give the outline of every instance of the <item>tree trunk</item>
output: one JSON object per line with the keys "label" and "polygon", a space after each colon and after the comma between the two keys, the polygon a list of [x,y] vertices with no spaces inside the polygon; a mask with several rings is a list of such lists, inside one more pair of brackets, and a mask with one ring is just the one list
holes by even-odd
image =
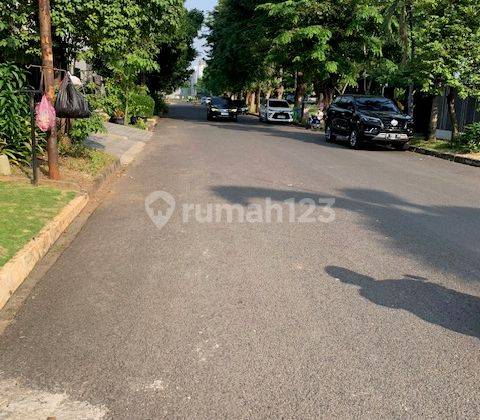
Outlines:
{"label": "tree trunk", "polygon": [[304,109],[303,105],[303,101],[307,86],[305,82],[303,77],[303,73],[299,72],[297,74],[297,81],[295,93],[294,103],[294,107],[299,113],[300,121],[303,117],[303,113]]}
{"label": "tree trunk", "polygon": [[313,87],[314,93],[317,99],[317,107],[322,102],[323,96],[322,87],[322,83],[318,82],[314,82],[313,85]]}
{"label": "tree trunk", "polygon": [[283,97],[284,92],[283,77],[283,70],[284,69],[280,68],[279,73],[278,82],[275,88],[275,95],[277,99],[282,99]]}
{"label": "tree trunk", "polygon": [[432,97],[432,105],[431,109],[429,125],[428,130],[428,141],[432,141],[436,140],[436,132],[438,120],[438,99],[436,95]]}
{"label": "tree trunk", "polygon": [[407,108],[408,114],[411,117],[413,117],[414,111],[414,88],[412,84],[410,84],[408,88]]}
{"label": "tree trunk", "polygon": [[306,84],[303,79],[303,73],[299,72],[297,74],[297,80],[295,94],[294,103],[295,107],[296,107],[300,108],[302,104],[306,89]]}
{"label": "tree trunk", "polygon": [[257,90],[257,92],[255,100],[255,113],[259,113],[260,104],[261,94],[261,89],[260,86]]}
{"label": "tree trunk", "polygon": [[[42,62],[45,85],[45,92],[53,107],[55,98],[54,83],[54,67],[52,46],[51,19],[50,4],[49,0],[39,0],[39,15],[40,37],[42,57]],[[56,126],[53,126],[49,133],[47,141],[47,148],[49,172],[49,178],[54,179],[60,179],[60,175],[58,165],[58,156],[57,133]]]}
{"label": "tree trunk", "polygon": [[250,93],[249,100],[248,104],[249,112],[254,113],[255,111],[256,97],[256,93],[255,91],[251,91]]}
{"label": "tree trunk", "polygon": [[281,84],[277,86],[276,91],[276,98],[278,99],[282,99],[283,97],[285,88],[284,88],[283,84]]}
{"label": "tree trunk", "polygon": [[458,126],[457,115],[456,117],[455,96],[456,98],[455,92],[453,88],[449,88],[449,93],[447,97],[448,109],[452,132],[452,140],[456,138],[458,135],[459,130]]}
{"label": "tree trunk", "polygon": [[330,106],[333,100],[334,90],[332,87],[326,86],[323,90],[324,103],[325,107],[326,108]]}

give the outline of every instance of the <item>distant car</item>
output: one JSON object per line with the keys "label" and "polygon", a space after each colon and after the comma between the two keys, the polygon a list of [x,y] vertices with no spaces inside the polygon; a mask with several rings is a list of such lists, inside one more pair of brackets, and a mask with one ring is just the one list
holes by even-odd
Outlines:
{"label": "distant car", "polygon": [[352,148],[359,148],[364,142],[388,144],[400,150],[407,150],[414,130],[413,119],[401,112],[392,100],[383,97],[362,95],[343,95],[336,98],[327,111],[325,126],[325,138],[327,142],[333,141],[338,137],[346,138]]}
{"label": "distant car", "polygon": [[305,96],[304,101],[304,103],[309,104],[316,104],[318,101],[317,97],[313,96]]}
{"label": "distant car", "polygon": [[245,101],[243,100],[233,100],[233,104],[237,107],[238,113],[239,114],[243,115],[247,114],[248,110],[248,107]]}
{"label": "distant car", "polygon": [[211,97],[207,96],[202,96],[201,99],[201,103],[202,105],[206,105],[211,102]]}
{"label": "distant car", "polygon": [[237,109],[233,103],[229,98],[217,97],[213,97],[207,105],[207,120],[212,120],[216,118],[225,119],[236,121],[238,113]]}
{"label": "distant car", "polygon": [[293,113],[287,101],[282,99],[265,99],[261,101],[259,113],[259,120],[267,122],[293,122]]}
{"label": "distant car", "polygon": [[295,94],[291,93],[288,93],[285,98],[286,98],[286,100],[289,104],[293,104],[295,99]]}

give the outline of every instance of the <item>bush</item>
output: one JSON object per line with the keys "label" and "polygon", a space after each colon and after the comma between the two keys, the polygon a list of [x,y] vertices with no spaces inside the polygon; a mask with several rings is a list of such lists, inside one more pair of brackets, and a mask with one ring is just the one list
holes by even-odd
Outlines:
{"label": "bush", "polygon": [[103,124],[103,120],[101,115],[94,112],[89,118],[81,119],[72,119],[72,125],[69,131],[69,136],[72,142],[81,144],[87,139],[89,135],[100,132],[107,132]]}
{"label": "bush", "polygon": [[148,126],[146,122],[142,119],[137,119],[135,123],[134,124],[133,123],[134,127],[144,130],[147,130],[148,128]]}
{"label": "bush", "polygon": [[106,113],[111,116],[117,111],[123,108],[122,102],[119,97],[114,94],[108,95],[92,100],[88,100],[90,104],[97,109],[102,110]]}
{"label": "bush", "polygon": [[154,111],[156,115],[163,115],[168,113],[169,109],[169,108],[162,95],[157,94],[154,96],[155,104],[155,111]]}
{"label": "bush", "polygon": [[[26,94],[19,93],[19,90],[25,88],[26,78],[25,73],[16,66],[10,63],[0,63],[0,154],[5,154],[14,165],[28,164],[31,156],[30,121],[28,98]],[[38,153],[42,154],[46,135],[37,133],[38,143]]]}
{"label": "bush", "polygon": [[468,125],[465,129],[465,133],[452,140],[452,145],[456,148],[463,152],[467,153],[472,152],[480,152],[480,122],[479,122]]}
{"label": "bush", "polygon": [[144,94],[132,93],[134,94],[130,94],[129,99],[128,107],[129,115],[134,116],[148,117],[152,117],[154,112],[155,102],[151,96]]}

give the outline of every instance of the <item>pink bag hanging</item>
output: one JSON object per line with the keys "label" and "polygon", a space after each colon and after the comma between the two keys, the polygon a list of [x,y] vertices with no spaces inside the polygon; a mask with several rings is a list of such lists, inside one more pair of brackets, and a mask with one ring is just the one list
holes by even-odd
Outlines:
{"label": "pink bag hanging", "polygon": [[45,132],[51,130],[55,126],[56,122],[56,115],[55,110],[45,94],[42,97],[41,102],[37,104],[35,109],[36,111],[36,124],[41,131]]}

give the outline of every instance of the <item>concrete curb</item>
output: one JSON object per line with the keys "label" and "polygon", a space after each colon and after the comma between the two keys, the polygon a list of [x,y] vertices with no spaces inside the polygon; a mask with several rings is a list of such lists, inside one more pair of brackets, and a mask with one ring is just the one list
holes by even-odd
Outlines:
{"label": "concrete curb", "polygon": [[87,191],[82,191],[63,208],[58,215],[41,230],[36,237],[32,239],[7,262],[4,266],[0,268],[0,310],[4,307],[10,297],[28,276],[35,266],[48,251],[64,231],[71,224],[84,208],[87,204],[89,200],[89,196],[96,192],[111,175],[121,167],[121,161],[117,159],[103,170],[101,174],[95,178],[92,184]]}
{"label": "concrete curb", "polygon": [[104,169],[101,174],[96,177],[91,185],[88,190],[88,194],[90,194],[90,195],[98,190],[108,177],[113,173],[119,168],[121,167],[121,163],[119,159],[116,159],[116,160]]}
{"label": "concrete curb", "polygon": [[432,156],[451,161],[458,163],[464,164],[477,167],[480,167],[480,160],[473,159],[455,154],[452,153],[440,152],[416,146],[409,146],[409,150],[416,153]]}
{"label": "concrete curb", "polygon": [[130,164],[135,158],[143,149],[146,143],[142,142],[137,142],[124,153],[122,155],[120,158],[120,163],[125,166]]}
{"label": "concrete curb", "polygon": [[88,202],[88,195],[82,194],[77,196],[67,204],[54,219],[43,228],[36,237],[31,240],[19,251],[0,269],[0,309],[3,307],[13,293],[22,283],[40,259],[44,256],[60,235],[78,215]]}

